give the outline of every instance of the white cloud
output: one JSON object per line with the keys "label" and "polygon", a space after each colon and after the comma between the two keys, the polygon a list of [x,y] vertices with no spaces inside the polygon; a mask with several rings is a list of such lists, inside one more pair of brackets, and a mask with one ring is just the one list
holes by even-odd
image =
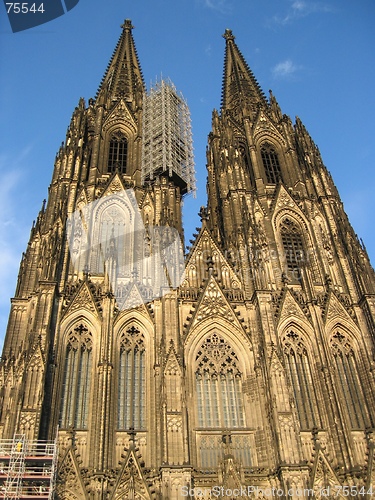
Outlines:
{"label": "white cloud", "polygon": [[232,8],[232,4],[227,0],[201,0],[204,6],[212,10],[214,10],[222,14],[228,14],[231,12]]}
{"label": "white cloud", "polygon": [[302,1],[298,0],[292,4],[292,9],[296,12],[306,12],[308,9],[308,7],[306,3]]}
{"label": "white cloud", "polygon": [[273,76],[276,78],[282,78],[289,77],[295,73],[298,69],[298,65],[297,67],[290,59],[286,59],[286,60],[276,64],[272,70]]}
{"label": "white cloud", "polygon": [[320,2],[299,0],[294,0],[291,4],[286,13],[282,15],[275,15],[272,20],[274,23],[283,25],[288,24],[294,21],[307,16],[313,13],[322,12],[331,12],[333,9],[329,4]]}

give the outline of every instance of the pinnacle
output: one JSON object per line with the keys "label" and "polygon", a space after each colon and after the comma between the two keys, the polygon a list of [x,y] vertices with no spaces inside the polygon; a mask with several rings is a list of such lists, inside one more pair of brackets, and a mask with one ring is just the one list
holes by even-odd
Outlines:
{"label": "pinnacle", "polygon": [[130,19],[125,19],[123,25],[121,25],[121,28],[125,30],[130,30],[134,29],[134,25],[133,27],[132,23]]}
{"label": "pinnacle", "polygon": [[222,35],[224,39],[225,38],[228,41],[232,40],[233,42],[235,38],[235,37],[232,32],[232,30],[228,29],[226,29],[224,34]]}

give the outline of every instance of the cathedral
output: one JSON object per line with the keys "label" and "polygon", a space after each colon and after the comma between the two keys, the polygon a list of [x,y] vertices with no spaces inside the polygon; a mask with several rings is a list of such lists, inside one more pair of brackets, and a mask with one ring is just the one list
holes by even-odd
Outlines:
{"label": "cathedral", "polygon": [[[224,34],[225,51],[220,112],[214,109],[207,147],[207,205],[200,209],[201,224],[186,251],[182,218],[183,198],[195,189],[189,110],[185,101],[170,82],[160,82],[148,92],[145,86],[130,23],[127,19],[94,99],[80,99],[56,158],[47,202],[42,204],[21,263],[1,360],[0,461],[4,472],[1,444],[17,437],[16,457],[29,442],[56,442],[56,455],[49,497],[58,500],[225,498],[369,496],[375,486],[375,276],[363,243],[359,241],[345,214],[340,196],[313,140],[299,118],[294,124],[281,110],[273,93],[266,98],[228,28]],[[32,477],[13,460],[4,489],[17,482],[18,494],[5,493],[3,498],[31,498]],[[22,482],[29,485],[29,493],[20,493]]]}

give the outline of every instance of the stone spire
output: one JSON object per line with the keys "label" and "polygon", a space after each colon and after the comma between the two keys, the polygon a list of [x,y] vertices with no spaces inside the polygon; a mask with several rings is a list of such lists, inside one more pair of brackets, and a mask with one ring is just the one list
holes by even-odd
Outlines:
{"label": "stone spire", "polygon": [[132,34],[133,25],[127,18],[122,26],[123,30],[100,85],[97,93],[96,100],[97,104],[106,104],[109,109],[114,103],[122,98],[126,101],[135,104],[139,103],[145,89],[145,86]]}
{"label": "stone spire", "polygon": [[268,106],[266,98],[258,83],[237,46],[235,42],[235,38],[231,30],[227,29],[223,36],[226,40],[226,44],[222,91],[222,101],[221,106],[223,111],[230,111],[236,114],[243,113],[243,115],[249,114],[253,116],[259,105],[263,105]]}

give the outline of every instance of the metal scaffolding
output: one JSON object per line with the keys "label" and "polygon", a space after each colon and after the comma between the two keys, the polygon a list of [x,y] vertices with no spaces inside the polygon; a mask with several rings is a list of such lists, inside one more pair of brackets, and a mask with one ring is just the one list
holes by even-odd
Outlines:
{"label": "metal scaffolding", "polygon": [[[25,470],[25,436],[21,434],[15,434],[12,442],[9,443],[10,447],[9,452],[10,452],[7,473],[4,490],[5,494],[5,498],[19,498],[19,494],[22,484],[22,480]],[[6,451],[7,443],[1,443],[4,447],[4,451]],[[1,446],[1,453],[3,450],[3,446]]]}
{"label": "metal scaffolding", "polygon": [[188,106],[181,93],[177,93],[176,89],[171,81],[162,80],[155,84],[145,96],[143,104],[143,130],[142,153],[142,182],[156,177],[162,173],[168,171],[169,176],[175,179],[176,183],[180,185],[182,193],[195,192],[195,174],[190,114]]}
{"label": "metal scaffolding", "polygon": [[15,434],[12,440],[0,440],[0,497],[7,500],[14,499],[22,499],[43,498],[52,500],[54,491],[57,461],[57,441],[35,441],[27,440],[24,434]]}

